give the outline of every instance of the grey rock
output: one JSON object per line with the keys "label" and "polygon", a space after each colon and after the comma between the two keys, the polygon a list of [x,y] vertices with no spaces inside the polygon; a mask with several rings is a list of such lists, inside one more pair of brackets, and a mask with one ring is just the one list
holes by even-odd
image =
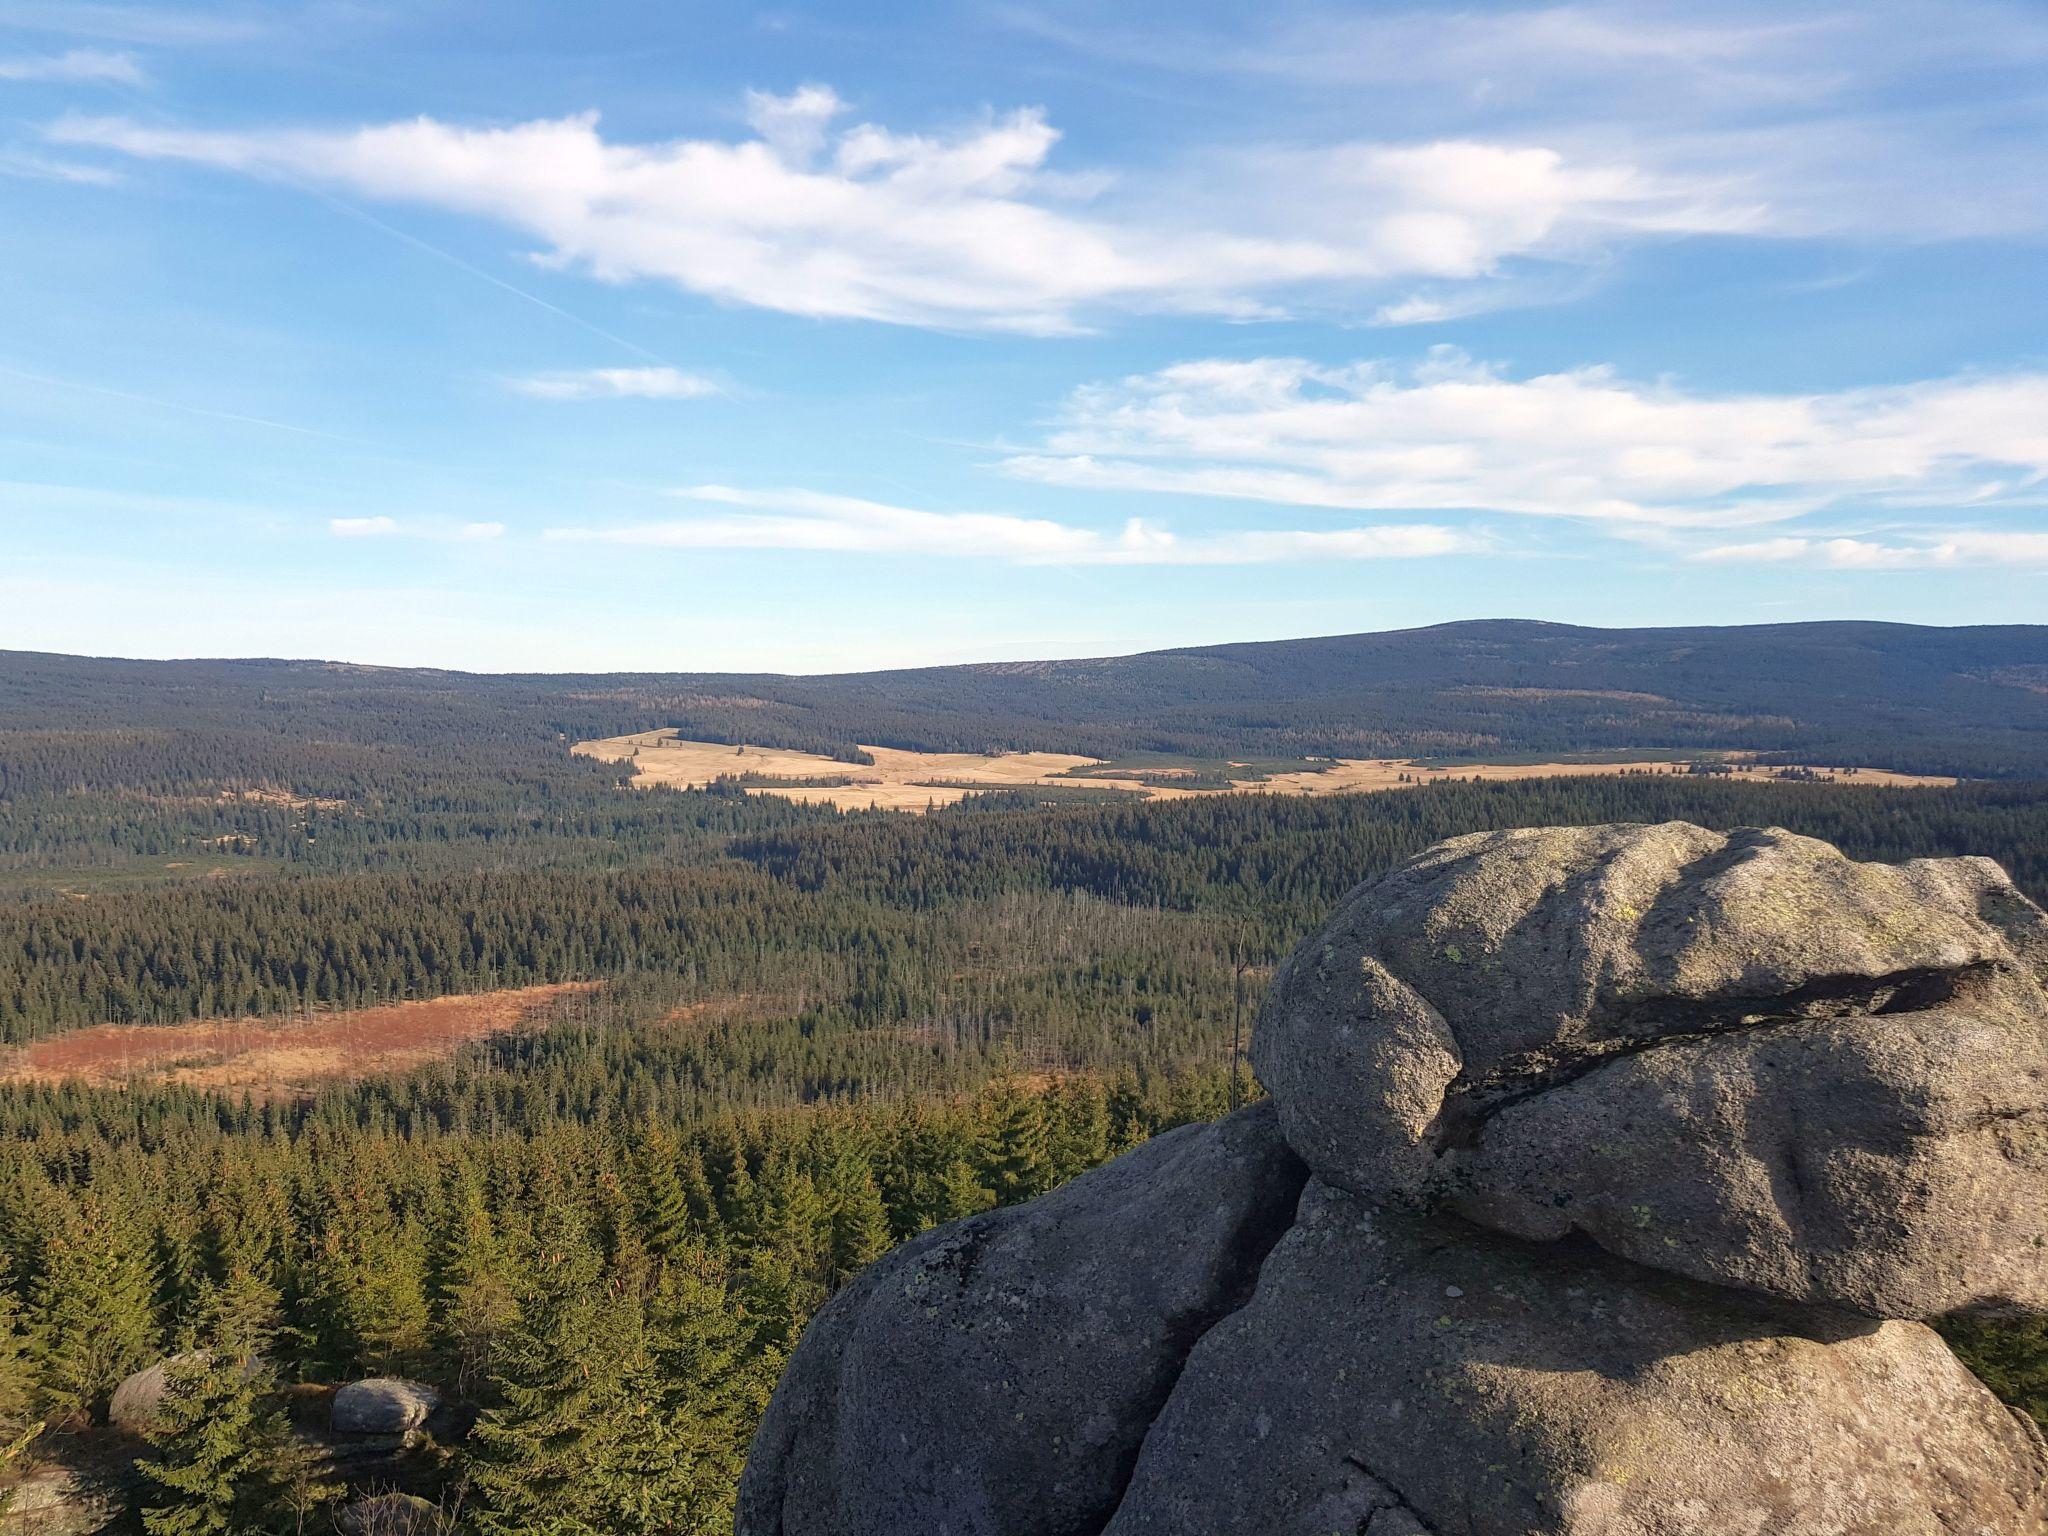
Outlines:
{"label": "grey rock", "polygon": [[380,1376],[349,1383],[337,1390],[331,1407],[330,1422],[334,1433],[348,1435],[398,1435],[419,1427],[441,1406],[441,1394],[430,1385],[402,1378]]}
{"label": "grey rock", "polygon": [[2000,1405],[1925,1327],[1780,1304],[1647,1271],[1582,1246],[1524,1244],[1453,1220],[1392,1213],[1316,1181],[1302,1199],[1300,1220],[1265,1262],[1253,1299],[1201,1339],[1149,1436],[1107,1536],[1199,1532],[1225,1536],[1325,1536],[1334,1530],[1495,1536],[2019,1536],[2048,1529],[2048,1451],[2034,1425]]}
{"label": "grey rock", "polygon": [[1357,892],[1279,970],[1254,1034],[1253,1063],[1278,1102],[1287,1139],[1323,1178],[1398,1208],[1450,1206],[1516,1234],[1555,1237],[1576,1229],[1639,1261],[1722,1282],[1899,1317],[1928,1317],[1964,1304],[2048,1302],[2048,1156],[2042,1146],[2048,1062],[2048,919],[1987,859],[1857,864],[1826,843],[1771,829],[1719,834],[1675,823],[1490,833],[1448,841]]}
{"label": "grey rock", "polygon": [[1096,1529],[1114,1508],[1146,1427],[1165,1398],[1193,1340],[1247,1295],[1261,1257],[1289,1220],[1306,1172],[1279,1139],[1270,1106],[1257,1106],[1215,1125],[1175,1130],[1031,1203],[954,1222],[894,1251],[834,1298],[806,1330],[757,1435],[739,1493],[738,1536],[1020,1536]]}

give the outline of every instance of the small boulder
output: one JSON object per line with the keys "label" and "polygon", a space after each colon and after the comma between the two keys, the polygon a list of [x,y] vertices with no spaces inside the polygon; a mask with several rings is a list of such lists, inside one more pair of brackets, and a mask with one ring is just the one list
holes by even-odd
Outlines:
{"label": "small boulder", "polygon": [[192,1359],[191,1354],[180,1354],[155,1363],[126,1377],[113,1391],[108,1406],[108,1419],[113,1426],[136,1436],[147,1436],[155,1429],[172,1366]]}
{"label": "small boulder", "polygon": [[330,1422],[334,1433],[346,1435],[401,1435],[422,1425],[441,1406],[441,1393],[424,1383],[396,1377],[378,1377],[345,1384],[334,1394]]}
{"label": "small boulder", "polygon": [[444,1528],[439,1507],[424,1499],[398,1490],[354,1500],[343,1508],[336,1519],[343,1536],[436,1536]]}

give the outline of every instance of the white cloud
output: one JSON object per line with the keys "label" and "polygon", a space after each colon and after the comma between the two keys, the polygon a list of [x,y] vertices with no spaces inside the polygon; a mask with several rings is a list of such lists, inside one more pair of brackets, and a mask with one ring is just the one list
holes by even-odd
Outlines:
{"label": "white cloud", "polygon": [[1693,561],[1718,564],[1797,563],[1841,570],[1932,569],[1972,566],[2048,569],[2048,532],[1965,530],[1917,536],[1910,542],[1891,542],[1849,537],[1820,538],[1788,537],[1710,547],[1692,554]]}
{"label": "white cloud", "polygon": [[713,379],[665,366],[554,371],[507,380],[512,391],[540,400],[575,400],[629,398],[671,400],[698,399],[723,392]]}
{"label": "white cloud", "polygon": [[1194,361],[1074,392],[1040,451],[1011,456],[1003,467],[1019,478],[1072,487],[1170,493],[1377,511],[1472,509],[1678,527],[1774,523],[1842,502],[1989,504],[2035,493],[2048,477],[2048,374],[1963,378],[1818,394],[1708,394],[1627,380],[1602,367],[1518,379],[1440,348],[1426,364],[1404,372],[1379,362],[1330,367],[1290,358]]}
{"label": "white cloud", "polygon": [[57,142],[340,186],[357,195],[445,208],[500,222],[542,242],[541,260],[613,282],[659,279],[720,300],[807,315],[1039,333],[1074,331],[1106,311],[1167,311],[1249,317],[1308,307],[1371,310],[1388,282],[1485,278],[1525,259],[1578,261],[1616,238],[1748,227],[1757,210],[1703,180],[1664,181],[1618,158],[1578,159],[1541,145],[1469,141],[1376,142],[1210,156],[1198,169],[1125,185],[1098,173],[1066,174],[1050,167],[1059,135],[1038,109],[1023,109],[934,135],[840,122],[845,105],[822,85],[784,97],[754,94],[747,105],[754,138],[633,143],[604,138],[595,113],[498,127],[469,128],[428,118],[344,131],[216,132],[158,128],[122,119],[65,118],[48,131]]}
{"label": "white cloud", "polygon": [[348,538],[388,537],[400,532],[400,526],[395,519],[388,516],[379,515],[359,517],[337,517],[329,520],[329,530],[334,536]]}
{"label": "white cloud", "polygon": [[1409,558],[1479,552],[1486,541],[1459,530],[1433,525],[1383,525],[1322,530],[1242,530],[1184,536],[1134,517],[1115,535],[1054,520],[988,512],[934,512],[797,489],[757,491],[702,485],[676,493],[690,500],[737,509],[732,513],[603,528],[557,528],[544,534],[549,540],[684,549],[772,549],[999,559],[1037,565],[1236,565],[1293,561]]}
{"label": "white cloud", "polygon": [[133,55],[96,49],[73,49],[56,55],[0,57],[0,81],[71,83],[103,83],[141,85],[146,77]]}
{"label": "white cloud", "polygon": [[458,540],[464,542],[486,542],[502,538],[506,532],[506,526],[503,522],[487,521],[463,523],[453,536]]}

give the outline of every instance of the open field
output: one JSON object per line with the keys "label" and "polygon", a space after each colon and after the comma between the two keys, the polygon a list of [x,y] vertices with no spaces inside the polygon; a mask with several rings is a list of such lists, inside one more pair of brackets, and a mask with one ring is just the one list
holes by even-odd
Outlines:
{"label": "open field", "polygon": [[[1221,770],[1228,788],[1181,788],[1169,782],[1176,773],[1194,774],[1198,769],[1146,763],[1141,780],[1133,770],[1101,759],[1049,752],[935,753],[868,746],[873,764],[852,764],[805,752],[684,740],[668,729],[577,743],[574,752],[599,759],[633,763],[639,787],[705,788],[717,779],[745,777],[748,790],[852,810],[873,808],[920,812],[983,791],[1030,788],[1114,790],[1156,800],[1232,791],[1316,795],[1390,790],[1446,779],[1502,780],[1560,776],[1684,773],[1686,764],[1667,755],[1625,761],[1423,764],[1414,759],[1336,759],[1292,769],[1276,763],[1199,764],[1204,775]],[[1817,766],[1810,770],[1830,780],[1895,787],[1947,786],[1953,778]],[[1742,763],[1740,753],[1709,753],[1745,778],[1762,778],[1782,770]]]}
{"label": "open field", "polygon": [[22,1048],[0,1051],[0,1083],[83,1083],[97,1087],[146,1082],[250,1092],[262,1097],[293,1097],[326,1079],[364,1077],[418,1067],[468,1042],[519,1027],[554,1000],[589,988],[590,983],[562,983],[319,1014],[299,1023],[247,1019],[158,1026],[100,1025],[47,1037]]}

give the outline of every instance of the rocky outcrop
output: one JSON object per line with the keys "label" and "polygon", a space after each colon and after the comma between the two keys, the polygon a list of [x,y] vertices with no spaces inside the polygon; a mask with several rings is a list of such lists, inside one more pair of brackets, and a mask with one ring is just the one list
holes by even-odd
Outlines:
{"label": "rocky outcrop", "polygon": [[1722,834],[1678,824],[1491,833],[1447,842],[1355,892],[1275,976],[1252,1053],[1273,1104],[1165,1137],[1035,1203],[940,1229],[884,1260],[824,1310],[796,1353],[749,1462],[740,1504],[740,1536],[1058,1536],[1095,1531],[1396,1536],[1867,1536],[2048,1532],[2048,1453],[2034,1424],[2002,1407],[1919,1321],[1964,1308],[2048,1310],[2048,920],[1987,860],[1856,864],[1828,845],[1771,829]]}

